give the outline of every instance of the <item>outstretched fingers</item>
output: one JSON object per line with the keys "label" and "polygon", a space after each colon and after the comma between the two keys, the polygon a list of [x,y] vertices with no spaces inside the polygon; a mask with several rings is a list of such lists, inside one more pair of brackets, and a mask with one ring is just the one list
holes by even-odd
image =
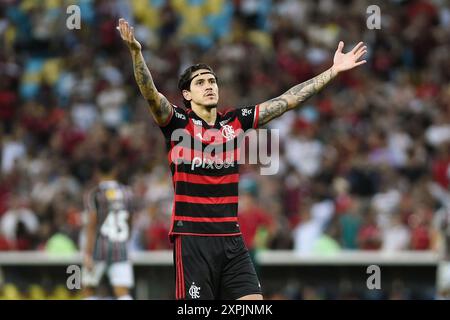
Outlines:
{"label": "outstretched fingers", "polygon": [[354,54],[357,55],[361,54],[360,53],[365,51],[366,53],[367,51],[367,47],[365,46],[360,47]]}
{"label": "outstretched fingers", "polygon": [[130,36],[132,33],[130,29],[130,27],[128,23],[125,19],[121,18],[119,20],[119,26],[115,28],[118,29],[123,40],[130,41],[131,41],[132,38]]}
{"label": "outstretched fingers", "polygon": [[358,61],[361,57],[367,53],[367,47],[365,46],[360,46],[358,50],[354,52],[355,61]]}
{"label": "outstretched fingers", "polygon": [[125,36],[128,41],[130,40],[130,28],[128,22],[125,21],[124,24],[124,32]]}
{"label": "outstretched fingers", "polygon": [[356,61],[357,60],[358,60],[364,55],[368,52],[367,51],[366,49],[361,49],[363,50],[357,51],[359,52],[355,54]]}
{"label": "outstretched fingers", "polygon": [[356,54],[358,51],[364,44],[363,42],[359,42],[351,51],[351,53]]}
{"label": "outstretched fingers", "polygon": [[120,19],[119,20],[119,25],[115,28],[119,31],[122,38],[123,39],[125,39],[124,26],[124,21],[126,21],[122,18]]}
{"label": "outstretched fingers", "polygon": [[132,40],[134,39],[134,27],[131,26],[129,29],[129,39]]}

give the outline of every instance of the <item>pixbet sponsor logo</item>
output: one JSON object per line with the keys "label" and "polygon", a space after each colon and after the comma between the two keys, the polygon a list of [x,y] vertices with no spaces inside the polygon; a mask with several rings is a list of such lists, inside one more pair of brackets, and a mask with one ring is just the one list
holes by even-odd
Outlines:
{"label": "pixbet sponsor logo", "polygon": [[230,159],[225,159],[225,162],[221,159],[210,159],[206,158],[194,157],[191,164],[191,170],[194,170],[195,168],[214,169],[220,169],[225,168],[234,167],[234,162]]}
{"label": "pixbet sponsor logo", "polygon": [[[223,130],[212,129],[206,130],[202,133],[200,129],[196,129],[191,133],[184,129],[177,129],[172,133],[170,141],[174,146],[169,155],[170,159],[176,164],[189,164],[191,170],[198,168],[218,169],[225,168],[239,164],[259,164],[261,175],[273,175],[278,173],[279,167],[279,130],[275,129],[261,129],[257,130],[251,129],[244,132],[239,129],[235,130],[232,126],[223,125]],[[201,144],[206,142],[210,143],[205,147]],[[226,154],[226,157],[217,155]],[[239,152],[235,152],[238,148]]]}

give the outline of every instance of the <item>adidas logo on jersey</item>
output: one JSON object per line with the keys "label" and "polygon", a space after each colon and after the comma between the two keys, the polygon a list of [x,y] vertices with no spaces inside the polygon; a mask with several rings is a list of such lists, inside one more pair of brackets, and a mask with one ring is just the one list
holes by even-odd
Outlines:
{"label": "adidas logo on jersey", "polygon": [[251,109],[243,108],[242,111],[242,116],[246,116],[251,115],[252,111]]}

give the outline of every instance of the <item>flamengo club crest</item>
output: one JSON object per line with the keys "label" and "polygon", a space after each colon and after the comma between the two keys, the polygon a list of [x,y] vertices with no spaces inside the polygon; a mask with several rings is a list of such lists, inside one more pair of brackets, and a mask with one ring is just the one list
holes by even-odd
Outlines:
{"label": "flamengo club crest", "polygon": [[199,287],[195,286],[195,282],[193,282],[189,290],[189,293],[192,299],[199,299],[200,297],[200,291],[201,287]]}
{"label": "flamengo club crest", "polygon": [[222,135],[227,139],[227,141],[231,140],[235,138],[235,132],[232,126],[228,125],[224,125],[221,130]]}

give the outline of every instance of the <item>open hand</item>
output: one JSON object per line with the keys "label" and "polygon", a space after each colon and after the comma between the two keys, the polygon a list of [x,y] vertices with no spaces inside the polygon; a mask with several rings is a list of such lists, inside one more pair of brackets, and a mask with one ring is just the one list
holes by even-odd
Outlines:
{"label": "open hand", "polygon": [[128,47],[132,50],[140,51],[142,47],[140,43],[135,39],[134,34],[134,28],[128,24],[128,23],[125,19],[121,18],[119,20],[119,24],[116,28],[119,30],[121,37],[126,43]]}
{"label": "open hand", "polygon": [[351,51],[347,53],[343,53],[342,50],[344,46],[344,42],[340,41],[336,52],[335,53],[333,61],[333,68],[337,73],[348,70],[352,69],[355,67],[366,63],[366,60],[358,61],[363,55],[367,53],[367,48],[363,42],[359,42]]}

